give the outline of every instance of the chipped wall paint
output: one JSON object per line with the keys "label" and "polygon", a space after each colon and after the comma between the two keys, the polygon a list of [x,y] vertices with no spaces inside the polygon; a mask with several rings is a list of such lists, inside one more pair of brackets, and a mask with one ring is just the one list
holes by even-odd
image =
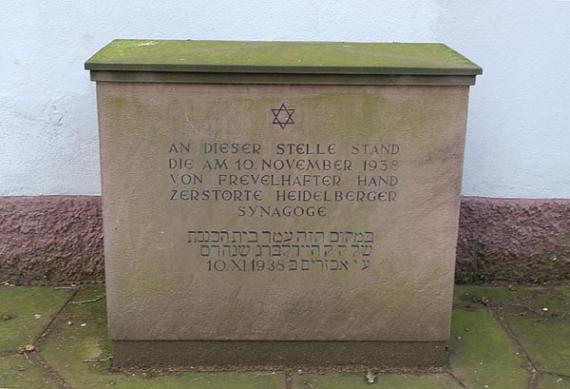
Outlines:
{"label": "chipped wall paint", "polygon": [[2,46],[0,56],[0,195],[100,194],[95,88],[83,66],[83,61],[113,38],[227,39],[246,40],[311,40],[444,42],[481,65],[485,72],[472,91],[468,131],[463,192],[467,195],[502,197],[570,198],[570,108],[570,72],[566,71],[570,58],[570,18],[570,2],[502,1],[391,0],[380,2],[370,0],[309,2],[300,0],[281,2],[253,0],[239,2],[214,0],[144,2],[134,1],[31,1],[4,0],[0,4]]}

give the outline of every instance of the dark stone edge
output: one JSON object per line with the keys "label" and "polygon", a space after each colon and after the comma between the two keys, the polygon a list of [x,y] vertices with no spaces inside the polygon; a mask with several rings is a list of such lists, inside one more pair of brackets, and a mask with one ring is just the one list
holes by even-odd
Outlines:
{"label": "dark stone edge", "polygon": [[[570,199],[504,199],[473,197],[462,197],[457,252],[456,283],[501,284],[561,284],[570,282]],[[22,285],[62,285],[75,283],[104,282],[101,201],[100,196],[15,196],[11,197],[0,197],[0,282]]]}
{"label": "dark stone edge", "polygon": [[273,85],[277,84],[296,85],[396,85],[403,86],[418,85],[441,86],[467,86],[475,84],[476,80],[475,75],[462,75],[404,74],[398,75],[388,74],[384,75],[380,74],[301,74],[279,73],[272,74],[256,73],[226,73],[204,72],[183,72],[167,71],[161,72],[124,70],[114,71],[103,69],[101,70],[91,70],[91,80],[101,82],[125,82],[148,83],[176,83],[217,84],[256,84],[263,85],[268,84]]}
{"label": "dark stone edge", "polygon": [[179,367],[203,367],[230,366],[241,368],[252,366],[270,366],[274,368],[288,368],[299,367],[322,368],[338,366],[367,366],[373,368],[422,368],[445,367],[448,362],[448,350],[446,342],[392,342],[370,341],[121,341],[113,340],[114,358],[113,362],[114,368]]}
{"label": "dark stone edge", "polygon": [[406,75],[416,76],[421,75],[446,76],[474,76],[482,74],[482,68],[469,61],[472,66],[444,67],[412,67],[380,66],[295,66],[263,65],[238,65],[176,64],[107,62],[88,60],[84,66],[85,70],[117,72],[128,71],[137,71],[153,73],[165,72],[233,74],[239,77],[248,73],[262,73],[271,76],[277,74],[306,75],[310,74],[317,75],[389,75],[393,76]]}
{"label": "dark stone edge", "polygon": [[[420,75],[424,74],[447,75],[475,75],[482,74],[482,68],[447,45],[439,43],[365,42],[250,41],[210,41],[127,39],[114,39],[85,62],[85,70],[172,72],[258,73],[325,74],[379,74],[390,75],[407,74]],[[416,63],[387,66],[379,64],[362,64],[358,59],[351,65],[335,65],[327,62],[327,55],[323,55],[323,46],[332,47],[338,56],[338,50],[345,51],[346,55],[354,54],[354,49],[360,47],[357,51],[357,57],[363,53],[363,45],[366,45],[365,51],[378,51],[370,47],[370,43],[393,45],[402,47],[413,46],[415,50],[401,53],[404,57],[416,59],[427,54],[414,52],[419,46],[438,48],[439,52],[437,57],[427,61],[423,66]],[[283,64],[251,64],[250,59],[260,53],[275,53],[276,46],[280,46],[279,52],[291,44],[304,47],[321,53],[321,60],[315,60],[311,63]],[[234,45],[229,50],[239,49],[242,54],[247,53],[250,58],[236,57],[233,63],[204,63],[200,56],[200,49],[191,46],[196,43],[208,43],[211,49],[228,49],[228,44]],[[150,42],[163,47],[159,52],[144,46]],[[177,60],[164,61],[164,57],[172,56],[176,51]],[[348,43],[352,47],[347,51],[341,47]],[[300,60],[303,59],[294,53],[289,53]],[[218,43],[223,43],[225,47],[219,47]],[[119,46],[120,53],[115,49]]]}

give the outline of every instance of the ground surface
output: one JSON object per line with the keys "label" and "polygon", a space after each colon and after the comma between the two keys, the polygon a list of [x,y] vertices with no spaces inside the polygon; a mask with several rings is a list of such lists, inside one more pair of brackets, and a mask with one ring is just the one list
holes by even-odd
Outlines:
{"label": "ground surface", "polygon": [[135,371],[111,372],[111,348],[106,336],[106,324],[104,288],[100,286],[87,286],[79,288],[15,287],[5,286],[0,288],[0,388],[156,388],[270,389],[275,388],[315,389],[332,388],[352,389],[361,388],[513,388],[570,388],[570,287],[548,288],[512,288],[456,287],[453,331],[450,345],[451,355],[449,368],[433,372],[395,372],[357,371],[348,373],[294,370],[282,371],[214,372],[182,371]]}

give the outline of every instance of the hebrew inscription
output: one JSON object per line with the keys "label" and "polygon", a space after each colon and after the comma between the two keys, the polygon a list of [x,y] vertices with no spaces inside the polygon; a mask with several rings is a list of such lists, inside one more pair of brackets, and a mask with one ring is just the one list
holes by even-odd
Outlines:
{"label": "hebrew inscription", "polygon": [[369,231],[360,232],[346,231],[205,231],[192,231],[188,232],[188,243],[198,245],[201,257],[206,258],[209,271],[223,271],[227,270],[246,271],[347,271],[354,268],[365,270],[369,268],[371,254],[373,249],[374,233]]}

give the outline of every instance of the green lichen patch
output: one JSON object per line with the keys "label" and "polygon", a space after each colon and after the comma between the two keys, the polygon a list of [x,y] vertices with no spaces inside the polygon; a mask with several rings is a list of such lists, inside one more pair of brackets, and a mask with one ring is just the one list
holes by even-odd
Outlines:
{"label": "green lichen patch", "polygon": [[155,375],[151,371],[122,372],[114,373],[110,371],[112,354],[111,344],[107,338],[105,301],[102,297],[104,296],[104,288],[100,286],[89,286],[81,289],[71,302],[55,321],[48,335],[40,345],[41,352],[46,362],[56,370],[70,386],[80,388],[103,388],[110,387],[115,389],[174,388],[230,388],[234,389],[283,388],[285,379],[283,374],[264,372],[239,373],[235,372],[212,373],[192,372]]}
{"label": "green lichen patch", "polygon": [[0,287],[0,352],[14,351],[18,348],[32,343],[40,334],[50,321],[52,317],[56,314],[70,297],[73,290],[69,289],[57,289],[46,287]]}
{"label": "green lichen patch", "polygon": [[0,388],[16,388],[39,389],[48,389],[57,388],[57,385],[48,377],[43,374],[39,368],[35,366],[31,360],[22,355],[12,355],[10,356],[0,357]]}
{"label": "green lichen patch", "polygon": [[538,379],[537,389],[570,389],[570,377],[562,377],[554,375],[548,374],[541,374]]}
{"label": "green lichen patch", "polygon": [[297,374],[293,377],[293,389],[332,389],[341,388],[345,389],[372,388],[376,387],[380,388],[407,389],[436,389],[459,388],[461,387],[454,381],[452,377],[446,374],[398,374],[394,373],[384,374],[378,374],[374,380],[375,384],[371,385],[368,381],[365,373],[360,374],[350,373],[341,373],[324,375],[310,374],[305,374],[301,375]]}
{"label": "green lichen patch", "polygon": [[452,334],[450,342],[451,356],[451,367],[454,374],[470,388],[523,388],[527,386],[530,375],[525,368],[525,362],[515,345],[503,330],[498,322],[486,311],[482,309],[462,309],[454,310],[452,324]]}
{"label": "green lichen patch", "polygon": [[95,70],[119,70],[210,72],[254,72],[277,73],[400,74],[473,75],[482,73],[480,68],[458,53],[443,44],[409,43],[379,43],[375,42],[359,43],[335,42],[278,42],[170,40],[114,40],[87,61],[85,68]]}

